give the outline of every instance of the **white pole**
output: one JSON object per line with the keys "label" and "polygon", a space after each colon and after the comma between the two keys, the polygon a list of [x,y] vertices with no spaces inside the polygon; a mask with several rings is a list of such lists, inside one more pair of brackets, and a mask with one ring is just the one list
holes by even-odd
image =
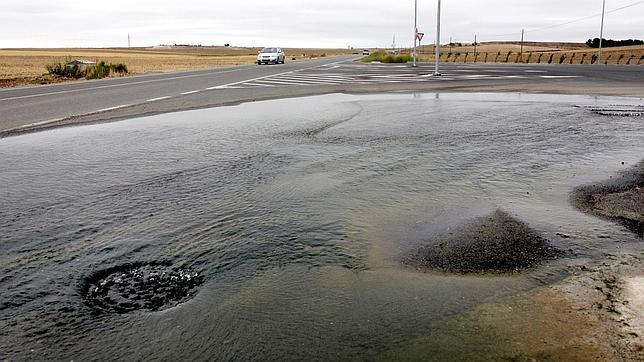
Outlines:
{"label": "white pole", "polygon": [[602,54],[602,50],[603,32],[604,24],[605,10],[606,0],[603,0],[602,18],[601,21],[600,37],[599,44],[599,51],[598,60],[597,64],[601,64]]}
{"label": "white pole", "polygon": [[435,54],[435,70],[434,75],[436,76],[440,76],[440,33],[441,27],[440,23],[441,15],[441,0],[438,0],[437,21],[436,47]]}
{"label": "white pole", "polygon": [[520,52],[520,59],[521,64],[523,62],[523,58],[524,42],[524,35],[525,31],[526,30],[522,29],[521,41]]}
{"label": "white pole", "polygon": [[415,0],[414,22],[414,41],[413,60],[413,67],[417,67],[417,46],[416,48],[417,42],[417,0]]}

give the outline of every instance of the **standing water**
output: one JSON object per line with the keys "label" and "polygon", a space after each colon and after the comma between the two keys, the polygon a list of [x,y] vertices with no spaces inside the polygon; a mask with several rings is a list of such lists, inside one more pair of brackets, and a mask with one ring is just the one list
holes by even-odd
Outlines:
{"label": "standing water", "polygon": [[[622,226],[577,212],[568,201],[575,186],[601,181],[639,162],[644,154],[644,123],[638,114],[616,114],[605,110],[641,109],[633,99],[510,94],[419,94],[363,96],[334,95],[253,103],[231,107],[176,113],[106,124],[59,129],[0,140],[0,360],[205,358],[210,359],[325,359],[374,357],[434,332],[436,324],[485,303],[563,279],[572,266],[597,262],[608,252],[617,253],[614,240],[621,240],[619,252],[642,252],[641,240]],[[535,260],[510,273],[456,273],[416,267],[404,261],[427,247],[430,240],[442,240],[465,224],[500,214],[544,244],[543,259]],[[450,334],[459,347],[457,332]]]}

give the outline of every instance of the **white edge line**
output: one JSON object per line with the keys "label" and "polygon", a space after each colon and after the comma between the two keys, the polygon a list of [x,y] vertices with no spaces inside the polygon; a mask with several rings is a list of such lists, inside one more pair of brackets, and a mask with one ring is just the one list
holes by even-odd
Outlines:
{"label": "white edge line", "polygon": [[[230,73],[245,70],[244,68],[240,69],[235,69],[220,71],[216,71],[205,73],[171,77],[159,79],[154,79],[139,81],[123,83],[92,87],[58,91],[46,93],[42,93],[23,96],[19,96],[4,98],[0,98],[0,102],[14,100],[31,98],[62,94],[73,93],[102,89],[121,87],[151,83],[181,79],[200,77]],[[146,76],[154,76],[152,75],[143,75]],[[84,83],[76,83],[81,85]],[[134,77],[129,79],[135,79]]]}
{"label": "white edge line", "polygon": [[22,129],[30,128],[57,122],[62,121],[67,118],[58,118],[54,119],[38,122],[20,126],[15,128],[10,129],[3,132],[9,132]]}
{"label": "white edge line", "polygon": [[106,108],[102,109],[92,112],[88,113],[90,114],[106,112],[108,111],[115,110],[131,106],[130,104],[125,104],[127,105],[122,105],[111,107]]}
{"label": "white edge line", "polygon": [[66,120],[76,116],[82,116],[93,115],[101,113],[128,107],[132,106],[130,103],[125,105],[121,105],[88,112],[80,115],[71,115],[67,117],[58,118],[37,122],[28,124],[13,128],[0,131],[3,132],[11,132],[24,129],[41,126]]}
{"label": "white edge line", "polygon": [[146,102],[152,102],[168,99],[173,97],[170,96],[163,96],[165,97],[160,97],[146,100]]}
{"label": "white edge line", "polygon": [[197,90],[193,91],[185,92],[181,93],[181,95],[189,95],[201,92],[201,90]]}
{"label": "white edge line", "polygon": [[580,78],[583,76],[574,76],[556,75],[541,75],[540,77],[545,79],[549,79],[570,78]]}

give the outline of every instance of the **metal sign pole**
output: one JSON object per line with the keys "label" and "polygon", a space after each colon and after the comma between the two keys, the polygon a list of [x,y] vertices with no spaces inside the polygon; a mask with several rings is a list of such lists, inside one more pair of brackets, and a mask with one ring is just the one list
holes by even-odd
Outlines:
{"label": "metal sign pole", "polygon": [[414,21],[414,40],[413,61],[413,67],[417,67],[417,38],[418,34],[417,21],[417,0],[415,0]]}
{"label": "metal sign pole", "polygon": [[440,33],[441,27],[440,23],[441,17],[441,0],[438,0],[437,21],[436,47],[435,52],[435,69],[434,76],[440,76]]}
{"label": "metal sign pole", "polygon": [[606,0],[603,0],[602,18],[601,21],[600,37],[599,42],[599,52],[597,64],[601,64],[602,54],[603,31],[604,26],[604,22],[605,10]]}

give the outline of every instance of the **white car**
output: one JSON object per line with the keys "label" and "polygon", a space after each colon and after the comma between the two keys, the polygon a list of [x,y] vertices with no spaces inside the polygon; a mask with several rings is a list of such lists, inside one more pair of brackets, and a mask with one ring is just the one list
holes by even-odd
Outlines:
{"label": "white car", "polygon": [[259,53],[257,59],[257,64],[260,65],[264,63],[268,64],[270,63],[279,64],[277,63],[285,64],[285,54],[281,48],[272,47],[268,47],[262,49]]}

